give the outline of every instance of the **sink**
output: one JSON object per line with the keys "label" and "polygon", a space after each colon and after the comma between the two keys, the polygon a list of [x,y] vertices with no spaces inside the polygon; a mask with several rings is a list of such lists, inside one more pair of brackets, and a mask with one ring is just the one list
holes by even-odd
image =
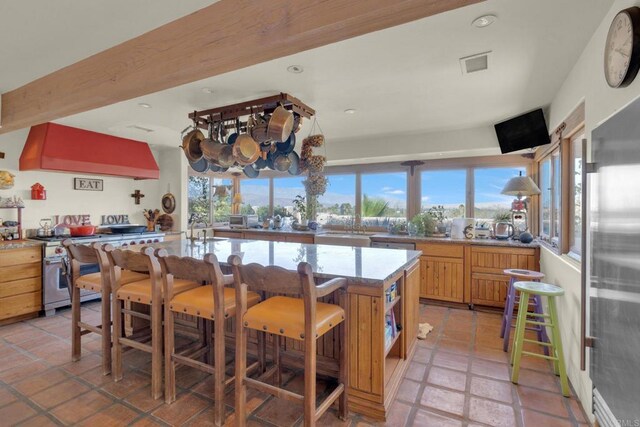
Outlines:
{"label": "sink", "polygon": [[362,234],[350,233],[342,231],[329,231],[314,235],[314,243],[319,244],[343,246],[370,247],[370,234]]}

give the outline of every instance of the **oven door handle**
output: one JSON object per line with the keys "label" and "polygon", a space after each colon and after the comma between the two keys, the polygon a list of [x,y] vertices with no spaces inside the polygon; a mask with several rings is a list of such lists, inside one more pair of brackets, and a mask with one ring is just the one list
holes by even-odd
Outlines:
{"label": "oven door handle", "polygon": [[54,260],[49,259],[45,259],[45,265],[50,265],[63,264],[63,262],[64,262],[62,258],[58,259],[54,259]]}

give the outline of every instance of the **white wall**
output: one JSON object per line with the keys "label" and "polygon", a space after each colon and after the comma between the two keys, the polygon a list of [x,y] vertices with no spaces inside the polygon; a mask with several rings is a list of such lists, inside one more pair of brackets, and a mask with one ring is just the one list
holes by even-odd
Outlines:
{"label": "white wall", "polygon": [[[549,118],[550,129],[555,128],[575,107],[583,98],[585,102],[585,129],[589,144],[592,130],[601,122],[640,95],[640,75],[628,88],[612,89],[607,85],[603,72],[603,61],[605,41],[610,23],[617,12],[627,7],[640,5],[639,1],[625,0],[617,0],[597,29],[551,104]],[[591,413],[592,395],[592,383],[587,372],[580,371],[580,273],[576,264],[564,256],[558,256],[543,248],[541,254],[541,267],[550,282],[562,286],[567,294],[560,300],[558,308],[561,325],[561,333],[568,361],[568,371],[570,379],[588,413]]]}
{"label": "white wall", "polygon": [[[5,152],[5,159],[0,159],[0,170],[7,170],[15,175],[15,185],[12,189],[0,190],[0,197],[5,198],[16,195],[23,198],[26,206],[23,212],[23,228],[38,228],[40,219],[54,215],[90,214],[92,223],[98,225],[103,214],[128,214],[132,223],[147,224],[141,210],[161,208],[160,199],[166,188],[167,176],[172,179],[172,173],[161,173],[161,180],[134,180],[130,178],[123,178],[72,173],[64,173],[41,171],[19,171],[19,158],[28,134],[29,128],[0,135],[0,152]],[[100,192],[73,190],[73,177],[91,177],[104,179],[104,191]],[[47,201],[30,200],[30,187],[38,181],[47,190]],[[145,196],[137,206],[130,195],[138,188]],[[0,215],[4,220],[13,219],[13,212],[2,210]],[[159,164],[163,163],[164,153],[154,153]],[[165,183],[163,188],[159,183]]]}

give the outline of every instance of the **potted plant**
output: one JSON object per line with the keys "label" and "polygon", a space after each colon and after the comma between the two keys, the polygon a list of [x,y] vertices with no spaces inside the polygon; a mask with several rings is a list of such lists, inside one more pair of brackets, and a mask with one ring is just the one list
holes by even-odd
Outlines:
{"label": "potted plant", "polygon": [[306,214],[306,198],[298,194],[293,201],[294,211],[296,213],[300,216],[298,221],[301,226],[307,226],[308,222]]}
{"label": "potted plant", "polygon": [[429,236],[433,235],[436,225],[437,221],[429,212],[425,212],[417,215],[412,218],[410,222],[414,229],[415,227],[416,235],[421,236]]}
{"label": "potted plant", "polygon": [[445,208],[441,205],[437,205],[439,206],[434,206],[429,209],[428,213],[435,219],[437,231],[440,235],[446,233],[446,226],[445,221],[447,218],[445,214]]}
{"label": "potted plant", "polygon": [[506,238],[513,234],[513,227],[511,223],[511,212],[507,211],[498,211],[494,216],[493,230],[495,238]]}

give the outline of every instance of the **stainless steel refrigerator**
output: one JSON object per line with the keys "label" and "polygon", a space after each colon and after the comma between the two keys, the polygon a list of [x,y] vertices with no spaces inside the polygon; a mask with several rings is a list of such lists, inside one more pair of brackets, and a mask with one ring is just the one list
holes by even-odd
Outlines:
{"label": "stainless steel refrigerator", "polygon": [[589,209],[588,221],[589,229],[587,256],[582,258],[588,267],[588,335],[593,339],[590,351],[589,371],[594,387],[594,413],[602,426],[640,426],[640,99],[637,99],[600,125],[592,132],[591,161],[591,171],[588,181]]}

